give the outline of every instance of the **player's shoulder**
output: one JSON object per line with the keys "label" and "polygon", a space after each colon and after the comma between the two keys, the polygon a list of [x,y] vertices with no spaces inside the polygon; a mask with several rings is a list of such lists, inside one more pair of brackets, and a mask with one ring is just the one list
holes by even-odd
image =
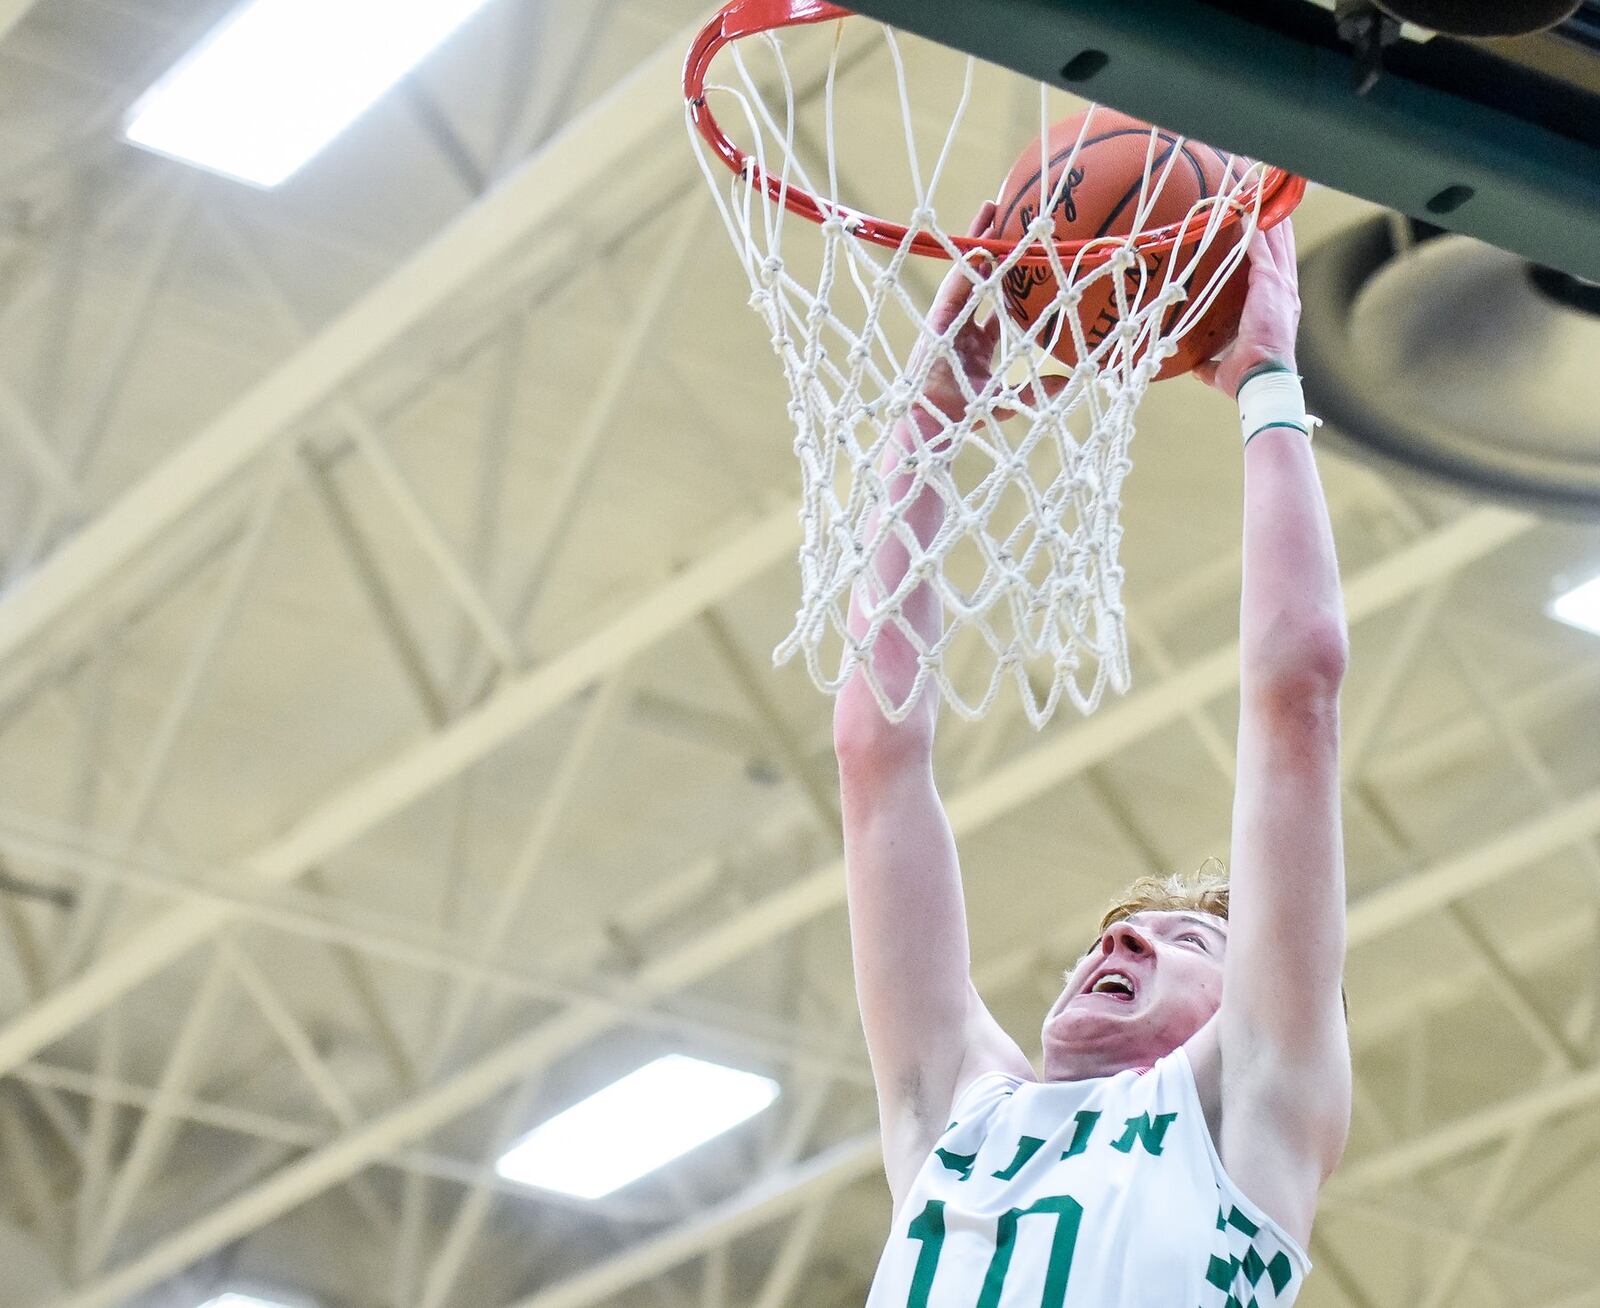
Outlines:
{"label": "player's shoulder", "polygon": [[1017,1041],[1000,1025],[972,987],[969,1010],[962,1034],[962,1054],[955,1079],[950,1088],[950,1107],[959,1102],[969,1087],[982,1077],[994,1072],[1018,1081],[1033,1081],[1039,1078]]}

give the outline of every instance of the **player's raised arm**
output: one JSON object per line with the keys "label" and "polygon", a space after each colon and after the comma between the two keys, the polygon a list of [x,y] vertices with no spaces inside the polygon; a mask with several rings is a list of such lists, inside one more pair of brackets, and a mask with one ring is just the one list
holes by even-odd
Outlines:
{"label": "player's raised arm", "polygon": [[[936,789],[931,762],[939,693],[929,685],[901,723],[889,723],[859,672],[839,691],[833,731],[839,764],[851,936],[857,995],[877,1089],[888,1182],[897,1199],[942,1128],[964,1075],[999,1067],[1023,1076],[1033,1075],[1026,1059],[987,1012],[971,983],[969,943],[955,844]],[[934,367],[918,404],[894,432],[886,458],[896,463],[910,450],[939,440],[947,418],[958,418],[966,400],[949,364]],[[916,677],[917,652],[904,634],[890,626],[875,640],[870,653],[874,674],[895,704],[904,703]],[[956,352],[971,387],[981,390],[989,375],[1000,327],[968,320],[955,337]],[[887,479],[891,500],[918,495],[904,517],[919,542],[929,541],[943,520],[944,506],[936,492],[905,474]],[[946,330],[968,306],[973,280],[957,266],[947,276],[929,320],[933,332]],[[936,640],[941,622],[938,597],[925,585],[912,594],[903,610],[925,644]],[[906,546],[892,534],[871,562],[883,590],[892,590],[905,575],[910,561]],[[851,630],[858,636],[866,627],[859,590],[851,604]],[[973,224],[972,235],[985,230],[993,214],[987,204]]]}
{"label": "player's raised arm", "polygon": [[1331,527],[1294,374],[1294,338],[1299,309],[1293,233],[1287,220],[1253,241],[1250,293],[1237,345],[1205,378],[1227,392],[1239,391],[1245,426],[1243,580],[1241,610],[1241,703],[1232,845],[1230,928],[1219,1029],[1222,1062],[1223,1156],[1242,1184],[1308,1234],[1318,1188],[1342,1154],[1350,1113],[1349,1051],[1340,988],[1346,941],[1344,876],[1339,793],[1339,694],[1347,656],[1347,634]]}

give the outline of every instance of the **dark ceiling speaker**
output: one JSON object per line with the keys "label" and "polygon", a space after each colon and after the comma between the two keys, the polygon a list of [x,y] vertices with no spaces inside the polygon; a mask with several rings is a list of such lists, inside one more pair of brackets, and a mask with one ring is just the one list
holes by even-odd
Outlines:
{"label": "dark ceiling speaker", "polygon": [[1309,410],[1325,419],[1329,444],[1373,462],[1410,469],[1470,492],[1536,511],[1592,520],[1600,517],[1600,449],[1595,416],[1600,410],[1600,307],[1594,284],[1538,267],[1491,245],[1394,215],[1378,215],[1335,234],[1305,255],[1301,267],[1302,321],[1297,351]]}
{"label": "dark ceiling speaker", "polygon": [[1370,0],[1375,6],[1395,18],[1442,34],[1466,37],[1498,37],[1524,35],[1553,27],[1571,17],[1581,6],[1581,0]]}

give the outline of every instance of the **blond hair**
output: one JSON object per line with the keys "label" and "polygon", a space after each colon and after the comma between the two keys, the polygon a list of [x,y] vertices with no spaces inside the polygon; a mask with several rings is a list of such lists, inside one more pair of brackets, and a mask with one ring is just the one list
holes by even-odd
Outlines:
{"label": "blond hair", "polygon": [[[1148,876],[1138,878],[1111,902],[1103,916],[1094,942],[1084,952],[1085,956],[1092,951],[1109,926],[1144,911],[1185,911],[1206,913],[1227,920],[1229,907],[1229,880],[1226,866],[1215,856],[1207,858],[1193,873],[1174,873],[1166,877]],[[1348,999],[1341,985],[1341,1003],[1348,1020]]]}
{"label": "blond hair", "polygon": [[1144,911],[1192,911],[1212,914],[1225,920],[1228,916],[1229,890],[1228,874],[1221,860],[1211,856],[1193,873],[1175,873],[1165,877],[1146,876],[1135,880],[1108,906],[1099,926],[1100,937],[1114,923]]}

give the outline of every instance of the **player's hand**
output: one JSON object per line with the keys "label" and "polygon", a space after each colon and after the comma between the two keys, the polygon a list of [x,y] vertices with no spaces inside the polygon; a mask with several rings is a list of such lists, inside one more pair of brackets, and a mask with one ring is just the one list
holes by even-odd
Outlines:
{"label": "player's hand", "polygon": [[1201,380],[1235,399],[1244,374],[1269,361],[1295,371],[1295,342],[1301,312],[1294,236],[1291,221],[1287,218],[1268,230],[1255,232],[1249,246],[1249,276],[1247,296],[1236,338],[1216,360],[1197,365],[1193,374]]}
{"label": "player's hand", "polygon": [[[967,394],[981,395],[992,382],[996,355],[1002,332],[1001,311],[994,311],[982,322],[974,311],[958,329],[951,343],[954,362],[943,354],[933,363],[914,411],[924,439],[937,438],[928,428],[958,422],[967,410]],[[968,308],[978,281],[990,274],[994,262],[985,254],[970,255],[968,264],[954,263],[946,275],[927,316],[927,327],[912,356],[911,369],[916,372],[924,361],[932,339],[943,336]],[[985,202],[971,223],[967,235],[974,238],[988,236],[997,210],[995,203]],[[1046,399],[1064,384],[1065,378],[1046,378],[1040,395],[1030,386],[1021,393],[1025,403],[1034,404]],[[997,407],[992,411],[996,421],[1006,421],[1014,411]],[[966,384],[965,391],[957,375],[958,369]]]}
{"label": "player's hand", "polygon": [[[993,361],[999,339],[998,314],[981,323],[974,311],[958,330],[952,342],[955,363],[942,353],[933,363],[921,393],[920,416],[930,419],[929,409],[955,423],[965,412],[967,400],[956,370],[960,368],[971,394],[979,394],[992,378]],[[968,307],[976,288],[974,281],[988,275],[992,265],[985,255],[974,255],[969,266],[955,261],[947,272],[927,316],[927,325],[911,359],[912,371],[920,371],[934,338],[943,336]],[[992,202],[985,202],[973,220],[966,235],[976,238],[987,234],[997,208]]]}

